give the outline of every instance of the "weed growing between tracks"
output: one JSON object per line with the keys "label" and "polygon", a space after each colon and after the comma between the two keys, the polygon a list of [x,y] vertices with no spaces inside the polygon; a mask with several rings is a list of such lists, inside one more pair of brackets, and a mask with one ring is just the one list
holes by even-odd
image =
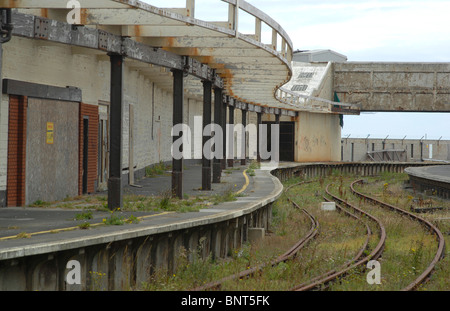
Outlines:
{"label": "weed growing between tracks", "polygon": [[[326,272],[339,268],[354,257],[366,240],[365,227],[360,223],[337,212],[322,211],[318,205],[323,201],[322,193],[327,184],[334,183],[335,187],[330,188],[332,192],[349,200],[355,205],[368,211],[383,222],[386,228],[388,236],[384,253],[379,260],[381,264],[381,285],[368,285],[366,278],[368,271],[363,268],[352,270],[339,281],[329,285],[328,290],[340,291],[359,290],[400,290],[420,275],[431,261],[436,251],[436,242],[434,237],[416,222],[379,207],[366,204],[352,195],[348,186],[359,176],[342,176],[337,173],[327,177],[292,189],[289,194],[301,207],[310,211],[320,223],[319,235],[297,254],[296,258],[273,267],[267,267],[253,277],[241,280],[234,280],[224,283],[221,290],[283,290],[288,290]],[[228,259],[202,258],[189,250],[181,250],[176,270],[170,274],[161,270],[155,272],[151,280],[143,285],[146,290],[184,290],[191,289],[272,260],[282,254],[308,232],[311,227],[309,219],[291,205],[284,196],[274,204],[271,234],[261,242],[253,245],[247,244],[240,249],[231,251]],[[366,182],[363,186],[358,186],[358,190],[386,202],[408,210],[414,205],[419,194],[404,189],[404,183],[407,178],[405,174],[384,174],[379,177],[365,178]],[[447,249],[446,258],[439,262],[429,282],[419,288],[419,290],[450,290],[449,221],[449,211],[444,210],[430,214],[420,215],[436,224],[446,235]],[[369,245],[371,250],[379,242],[375,225],[369,224],[373,232]],[[450,203],[433,198],[432,204],[449,207]],[[301,181],[293,178],[285,183],[286,187]],[[187,257],[195,257],[194,262],[188,261]]]}
{"label": "weed growing between tracks", "polygon": [[[210,256],[203,258],[198,254],[202,254],[202,249],[196,250],[189,250],[181,249],[178,257],[176,269],[170,273],[166,270],[157,270],[149,281],[142,285],[145,290],[189,290],[220,279],[247,269],[273,260],[282,254],[294,244],[301,237],[309,230],[310,224],[304,215],[296,210],[288,204],[286,198],[281,199],[273,205],[273,213],[272,232],[269,233],[264,240],[258,243],[244,245],[239,249],[231,250],[227,259],[214,259]],[[269,278],[273,280],[278,275],[288,275],[289,267],[281,265],[277,270],[272,271]],[[222,290],[230,289],[234,290],[240,287],[240,284],[246,281],[236,280],[228,282],[223,286]],[[190,257],[192,260],[186,260]]]}
{"label": "weed growing between tracks", "polygon": [[[355,290],[401,290],[415,280],[429,265],[435,256],[437,248],[436,238],[427,230],[416,221],[389,210],[363,202],[347,192],[345,198],[355,205],[367,211],[381,220],[386,229],[387,235],[386,245],[382,256],[379,260],[381,264],[381,285],[369,285],[366,280],[366,273],[354,274],[331,286],[330,290],[342,291]],[[404,190],[404,183],[407,179],[406,174],[384,174],[380,177],[366,178],[363,186],[358,186],[356,190],[406,210],[410,210],[415,198],[418,194]],[[432,281],[420,286],[419,290],[449,289],[448,278],[448,258],[438,263],[438,268],[432,276]],[[433,204],[450,204],[433,197]],[[347,185],[353,180],[349,179],[343,183]],[[333,193],[337,194],[341,190],[335,189]],[[436,286],[432,284],[441,284]]]}

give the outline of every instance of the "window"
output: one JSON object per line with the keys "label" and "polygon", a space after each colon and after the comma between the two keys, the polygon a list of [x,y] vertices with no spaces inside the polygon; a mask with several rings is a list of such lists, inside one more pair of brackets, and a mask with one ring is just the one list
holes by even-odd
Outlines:
{"label": "window", "polygon": [[314,72],[301,72],[298,77],[300,79],[310,79],[314,76]]}
{"label": "window", "polygon": [[291,90],[294,91],[300,92],[305,91],[308,89],[308,85],[294,85]]}

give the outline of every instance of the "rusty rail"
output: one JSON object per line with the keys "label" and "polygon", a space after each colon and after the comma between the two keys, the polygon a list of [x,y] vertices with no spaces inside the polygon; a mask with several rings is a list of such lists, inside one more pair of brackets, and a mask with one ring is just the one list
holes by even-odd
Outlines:
{"label": "rusty rail", "polygon": [[[298,291],[307,291],[317,289],[337,279],[346,275],[350,271],[356,268],[364,265],[372,259],[378,259],[381,255],[384,249],[386,238],[386,231],[382,223],[377,218],[362,210],[354,206],[342,199],[334,195],[329,192],[329,184],[325,191],[336,203],[337,208],[349,216],[363,222],[366,227],[367,233],[367,237],[365,242],[356,256],[338,269],[340,270],[333,270],[312,279],[308,282],[297,286],[291,290]],[[367,217],[376,223],[379,228],[380,234],[380,238],[379,242],[369,255],[362,257],[364,253],[368,248],[369,241],[372,234],[370,227],[359,217],[344,209],[340,204],[344,205],[352,209],[359,214]],[[327,201],[331,201],[325,197],[324,197]]]}
{"label": "rusty rail", "polygon": [[[380,220],[367,212],[332,194],[329,190],[330,185],[327,185],[325,192],[331,199],[324,196],[325,201],[335,201],[339,211],[344,213],[348,216],[362,222],[366,227],[367,238],[365,242],[358,252],[354,257],[337,269],[332,270],[327,272],[293,288],[294,291],[305,291],[318,289],[346,275],[352,270],[362,267],[370,261],[379,259],[383,253],[387,236],[385,228]],[[266,267],[273,266],[291,259],[310,241],[318,234],[319,223],[307,210],[300,208],[298,204],[286,194],[291,188],[313,181],[305,181],[288,187],[285,191],[288,201],[308,216],[311,221],[311,228],[305,236],[290,249],[273,261],[269,263],[257,266],[227,277],[215,282],[207,284],[193,290],[206,290],[219,289],[224,282],[235,279],[241,279],[252,276]],[[419,222],[436,236],[438,243],[438,249],[434,258],[425,271],[402,291],[409,291],[413,290],[426,281],[434,270],[437,263],[444,257],[445,247],[445,241],[443,236],[439,229],[430,222],[405,210],[399,208],[363,194],[355,189],[355,185],[362,182],[362,180],[355,180],[350,186],[352,193],[365,200],[397,212],[409,217]],[[369,255],[365,256],[363,254],[367,251],[372,232],[368,224],[362,218],[366,217],[377,225],[379,233],[379,242]],[[344,206],[354,211],[355,214],[344,208]]]}
{"label": "rusty rail", "polygon": [[354,189],[354,185],[358,183],[362,183],[362,180],[357,180],[351,184],[351,189],[354,194],[362,198],[367,201],[370,201],[380,206],[409,217],[414,220],[418,222],[433,233],[436,237],[438,242],[438,248],[435,256],[430,264],[420,276],[402,290],[403,291],[411,291],[415,289],[420,285],[427,281],[430,276],[434,270],[438,262],[444,257],[445,253],[445,240],[443,235],[437,227],[427,220],[407,211],[369,196],[361,193]]}
{"label": "rusty rail", "polygon": [[224,282],[232,280],[241,279],[246,277],[250,277],[259,272],[266,267],[271,266],[275,266],[282,262],[285,262],[294,258],[299,251],[310,241],[315,238],[318,233],[319,225],[318,221],[315,218],[310,212],[302,208],[290,198],[287,194],[290,189],[297,186],[312,182],[313,181],[305,181],[292,185],[285,189],[285,194],[289,202],[295,207],[300,210],[310,219],[311,223],[311,227],[307,234],[301,238],[298,242],[287,251],[276,259],[271,262],[254,267],[226,277],[214,282],[209,283],[199,287],[193,289],[193,291],[215,290],[219,290]]}

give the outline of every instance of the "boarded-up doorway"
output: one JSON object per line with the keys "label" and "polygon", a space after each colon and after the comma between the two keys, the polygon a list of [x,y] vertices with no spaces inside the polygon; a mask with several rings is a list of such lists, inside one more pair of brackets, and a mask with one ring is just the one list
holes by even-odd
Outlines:
{"label": "boarded-up doorway", "polygon": [[26,205],[31,204],[39,200],[46,201],[55,201],[70,197],[77,196],[79,191],[79,103],[73,102],[44,99],[28,98],[27,117],[26,156]]}
{"label": "boarded-up doorway", "polygon": [[103,191],[107,190],[107,184],[109,176],[109,104],[103,102],[99,104],[99,116],[98,139],[98,190]]}
{"label": "boarded-up doorway", "polygon": [[[295,122],[280,122],[280,135],[278,143],[279,143],[279,160],[281,161],[294,162],[295,132]],[[263,122],[263,124],[267,124],[267,146],[268,150],[271,150],[272,146],[271,137],[271,125],[275,124],[275,122]]]}
{"label": "boarded-up doorway", "polygon": [[280,161],[286,161],[293,162],[295,157],[294,155],[295,141],[295,122],[281,122],[280,125]]}

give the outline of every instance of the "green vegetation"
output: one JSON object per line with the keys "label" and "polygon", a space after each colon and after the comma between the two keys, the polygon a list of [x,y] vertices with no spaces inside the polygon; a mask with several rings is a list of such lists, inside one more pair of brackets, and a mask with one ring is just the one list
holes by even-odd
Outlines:
{"label": "green vegetation", "polygon": [[[234,280],[226,282],[220,290],[288,290],[321,274],[338,268],[353,258],[365,242],[365,227],[360,223],[338,212],[322,211],[320,207],[325,186],[332,183],[331,191],[346,198],[359,207],[367,210],[382,221],[388,233],[388,239],[383,255],[380,261],[382,269],[382,285],[369,285],[366,280],[367,270],[355,269],[339,282],[330,284],[329,290],[339,291],[356,290],[400,290],[417,278],[431,261],[436,251],[435,238],[415,222],[384,209],[366,204],[352,195],[347,186],[359,177],[349,175],[343,176],[336,173],[292,189],[289,194],[299,205],[312,213],[320,223],[319,235],[302,250],[295,259],[272,267],[265,268],[254,277],[243,280]],[[143,286],[145,290],[185,290],[197,287],[274,259],[286,251],[310,229],[311,225],[309,219],[291,205],[283,195],[273,206],[271,234],[259,243],[243,245],[241,249],[231,250],[228,259],[213,259],[209,256],[198,256],[202,252],[181,249],[175,271],[157,270]],[[365,184],[357,189],[383,200],[409,210],[414,202],[413,198],[417,195],[404,189],[404,184],[407,179],[406,174],[384,174],[379,177],[365,178]],[[430,281],[419,290],[448,290],[450,286],[448,277],[450,270],[448,251],[446,258],[440,262]],[[369,244],[372,248],[379,242],[375,224],[370,224],[373,234]],[[431,220],[448,217],[448,210],[424,216]],[[450,202],[433,199],[433,205],[450,206]],[[444,232],[449,230],[448,223],[435,221]],[[283,183],[286,187],[302,180],[296,178]],[[195,257],[194,261],[188,261],[187,257]]]}
{"label": "green vegetation", "polygon": [[90,224],[89,222],[84,222],[82,223],[77,226],[81,229],[86,230],[84,229],[89,229],[91,225]]}
{"label": "green vegetation", "polygon": [[169,172],[172,168],[172,166],[171,165],[167,165],[162,162],[159,163],[154,165],[146,168],[146,177],[150,178],[163,175],[168,175],[168,170]]}
{"label": "green vegetation", "polygon": [[249,168],[247,170],[248,175],[251,176],[255,176],[255,170],[260,168],[260,163],[258,161],[254,160],[253,160],[249,166]]}
{"label": "green vegetation", "polygon": [[86,220],[93,219],[93,212],[89,210],[90,211],[83,212],[75,215],[75,220]]}
{"label": "green vegetation", "polygon": [[106,218],[103,219],[103,223],[106,225],[124,225],[125,223],[125,217],[120,215],[115,214],[118,212],[120,212],[120,208],[117,209],[109,212],[111,213],[110,217]]}
{"label": "green vegetation", "polygon": [[[330,191],[380,219],[386,229],[388,238],[381,260],[381,285],[369,285],[366,280],[367,270],[362,268],[353,270],[338,282],[330,284],[328,290],[337,291],[362,290],[400,290],[417,278],[433,259],[437,246],[435,238],[417,222],[388,210],[364,202],[352,194],[349,188],[350,183],[361,177],[349,174],[341,174],[336,170],[326,177],[322,177],[291,189],[288,194],[300,207],[312,213],[320,223],[319,235],[297,254],[296,258],[273,267],[267,267],[253,277],[242,280],[232,280],[225,283],[221,290],[288,290],[328,271],[337,269],[354,258],[366,240],[364,225],[338,212],[320,210],[325,187],[331,183]],[[138,289],[153,290],[188,290],[273,260],[288,250],[311,229],[310,219],[289,203],[284,194],[272,207],[272,221],[270,231],[266,238],[258,243],[242,245],[239,249],[230,249],[226,259],[214,258],[207,252],[201,240],[196,250],[180,248],[172,270],[156,269],[148,281],[138,285]],[[446,239],[446,244],[450,245],[449,232],[450,201],[441,200],[433,196],[427,196],[405,188],[408,178],[407,174],[384,173],[377,177],[364,177],[364,183],[357,186],[358,191],[369,194],[378,199],[409,211],[418,207],[443,207],[443,209],[419,215],[440,227]],[[235,201],[238,196],[231,188],[224,193],[209,196],[190,196],[185,194],[181,200],[173,197],[169,190],[152,197],[125,194],[123,210],[114,210],[102,221],[106,225],[120,225],[138,223],[140,219],[132,215],[126,218],[122,212],[186,212],[197,211],[224,202]],[[76,205],[71,198],[60,202],[60,206],[75,207],[81,203],[87,208],[75,216],[76,220],[83,221],[78,228],[87,230],[91,225],[86,221],[93,218],[93,210],[109,211],[105,195],[81,197]],[[448,246],[445,258],[439,262],[431,279],[418,290],[450,290],[450,252]],[[370,249],[365,251],[366,256],[378,242],[377,226],[365,219],[373,232],[369,241]],[[148,177],[163,174],[170,168],[161,164],[147,171]],[[91,277],[96,280],[93,288],[101,289],[102,273],[94,273]],[[254,160],[246,172],[253,177],[260,164]],[[284,182],[285,187],[301,182],[302,178],[295,178]],[[52,204],[38,200],[32,206],[46,207]],[[20,233],[16,238],[30,238],[28,233]]]}
{"label": "green vegetation", "polygon": [[47,202],[41,200],[37,200],[28,206],[33,207],[46,207],[50,205],[50,204],[51,203]]}

